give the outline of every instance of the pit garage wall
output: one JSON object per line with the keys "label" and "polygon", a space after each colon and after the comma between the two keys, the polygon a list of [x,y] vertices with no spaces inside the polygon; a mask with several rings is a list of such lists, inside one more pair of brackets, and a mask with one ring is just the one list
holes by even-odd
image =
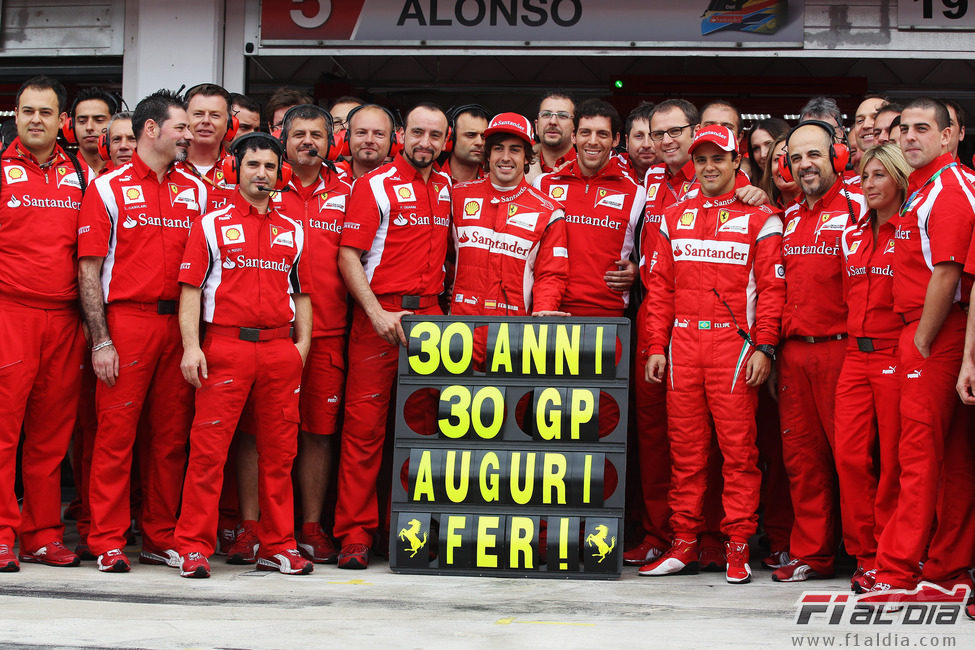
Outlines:
{"label": "pit garage wall", "polygon": [[[50,61],[52,75],[72,63],[72,58],[123,54],[123,95],[131,103],[156,89],[214,81],[233,91],[245,90],[245,53],[264,57],[282,55],[396,54],[399,50],[414,55],[485,53],[485,48],[375,48],[327,47],[307,48],[285,47],[263,48],[259,45],[260,0],[2,0],[2,25],[0,29],[0,58],[29,58],[38,63]],[[766,56],[790,58],[974,59],[975,31],[898,29],[898,5],[917,7],[925,0],[806,0],[804,47],[767,51]],[[711,56],[717,51],[700,49],[675,50],[620,47],[591,52],[607,56]],[[942,18],[943,0],[932,0],[934,19],[975,30],[975,6],[965,16],[953,21]],[[548,56],[566,51],[521,47],[492,51],[496,53]],[[755,56],[756,49],[719,49],[722,56]],[[442,6],[453,0],[440,0]]]}

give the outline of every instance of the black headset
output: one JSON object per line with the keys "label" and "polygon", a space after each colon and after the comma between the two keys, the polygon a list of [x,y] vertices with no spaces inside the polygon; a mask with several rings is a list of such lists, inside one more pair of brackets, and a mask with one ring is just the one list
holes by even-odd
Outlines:
{"label": "black headset", "polygon": [[327,135],[326,140],[326,150],[320,154],[323,158],[331,160],[331,155],[333,147],[333,119],[329,111],[322,107],[315,104],[300,104],[291,107],[286,111],[282,118],[282,126],[279,133],[276,134],[284,150],[286,151],[289,122],[294,119],[295,114],[300,110],[311,109],[320,115],[325,118]]}
{"label": "black headset", "polygon": [[238,172],[241,162],[246,150],[246,142],[260,139],[268,143],[278,157],[279,162],[277,180],[274,189],[279,190],[284,188],[290,183],[293,173],[291,165],[284,159],[285,151],[280,139],[263,132],[252,132],[242,136],[231,144],[228,149],[230,156],[224,156],[221,169],[226,183],[234,185],[238,183]]}
{"label": "black headset", "polygon": [[481,116],[490,121],[491,117],[491,113],[485,106],[476,103],[472,103],[449,108],[446,112],[448,123],[448,131],[447,136],[443,150],[444,153],[450,153],[456,144],[457,137],[456,126],[456,122],[460,115],[470,113]]}
{"label": "black headset", "polygon": [[93,87],[85,91],[93,96],[83,97],[79,96],[75,98],[71,105],[68,115],[68,119],[62,132],[64,136],[65,141],[71,144],[78,144],[74,114],[80,102],[93,100],[102,101],[108,106],[110,118],[119,112],[122,102],[121,98],[99,87]]}
{"label": "black headset", "polygon": [[390,145],[386,157],[390,157],[400,150],[397,148],[398,142],[396,134],[396,127],[397,121],[392,111],[384,106],[372,103],[358,105],[350,110],[346,117],[346,126],[342,143],[337,154],[347,157],[351,155],[350,142],[352,117],[359,111],[366,108],[379,109],[383,111],[389,119],[391,124],[390,141]]}

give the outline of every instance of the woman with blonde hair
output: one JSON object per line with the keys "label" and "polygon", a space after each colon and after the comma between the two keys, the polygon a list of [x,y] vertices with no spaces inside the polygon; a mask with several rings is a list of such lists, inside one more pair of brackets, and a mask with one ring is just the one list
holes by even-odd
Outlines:
{"label": "woman with blonde hair", "polygon": [[848,310],[849,343],[837,386],[834,453],[839,481],[843,535],[847,551],[857,558],[857,569],[851,580],[852,590],[862,592],[870,589],[874,583],[877,542],[896,505],[898,492],[898,447],[900,414],[895,405],[899,404],[898,337],[904,324],[893,309],[893,276],[894,226],[889,222],[905,200],[911,169],[897,144],[889,143],[867,149],[860,162],[861,188],[869,211],[859,222],[848,226],[842,237],[842,250],[845,262],[844,292]]}

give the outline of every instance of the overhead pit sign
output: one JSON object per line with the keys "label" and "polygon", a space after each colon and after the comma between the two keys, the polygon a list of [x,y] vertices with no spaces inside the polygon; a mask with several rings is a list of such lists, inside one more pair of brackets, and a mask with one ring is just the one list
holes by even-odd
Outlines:
{"label": "overhead pit sign", "polygon": [[804,2],[800,0],[690,0],[678,3],[669,0],[449,0],[261,0],[261,46],[295,45],[388,45],[454,46],[476,44],[503,46],[586,43],[610,46],[721,46],[801,46],[803,42]]}

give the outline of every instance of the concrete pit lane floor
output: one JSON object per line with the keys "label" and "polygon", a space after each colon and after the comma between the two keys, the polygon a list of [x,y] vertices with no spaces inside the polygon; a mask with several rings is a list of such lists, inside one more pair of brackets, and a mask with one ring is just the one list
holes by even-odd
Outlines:
{"label": "concrete pit lane floor", "polygon": [[[138,547],[127,548],[133,571],[126,574],[100,574],[91,561],[77,568],[57,568],[24,563],[19,573],[0,573],[0,647],[5,649],[36,648],[505,648],[798,648],[796,637],[834,636],[836,646],[849,645],[847,632],[859,632],[861,643],[879,628],[871,626],[828,625],[824,614],[807,626],[795,623],[802,591],[850,594],[845,566],[843,577],[790,584],[775,583],[755,560],[753,581],[746,585],[727,585],[723,573],[653,578],[637,576],[637,567],[624,567],[621,580],[563,580],[391,574],[385,560],[374,558],[367,571],[338,570],[334,565],[317,565],[311,576],[287,576],[226,564],[223,557],[214,556],[210,580],[181,579],[177,569],[137,564]],[[975,647],[975,623],[962,617],[955,625],[887,625],[880,631],[917,639],[924,634],[957,636],[955,647]]]}

